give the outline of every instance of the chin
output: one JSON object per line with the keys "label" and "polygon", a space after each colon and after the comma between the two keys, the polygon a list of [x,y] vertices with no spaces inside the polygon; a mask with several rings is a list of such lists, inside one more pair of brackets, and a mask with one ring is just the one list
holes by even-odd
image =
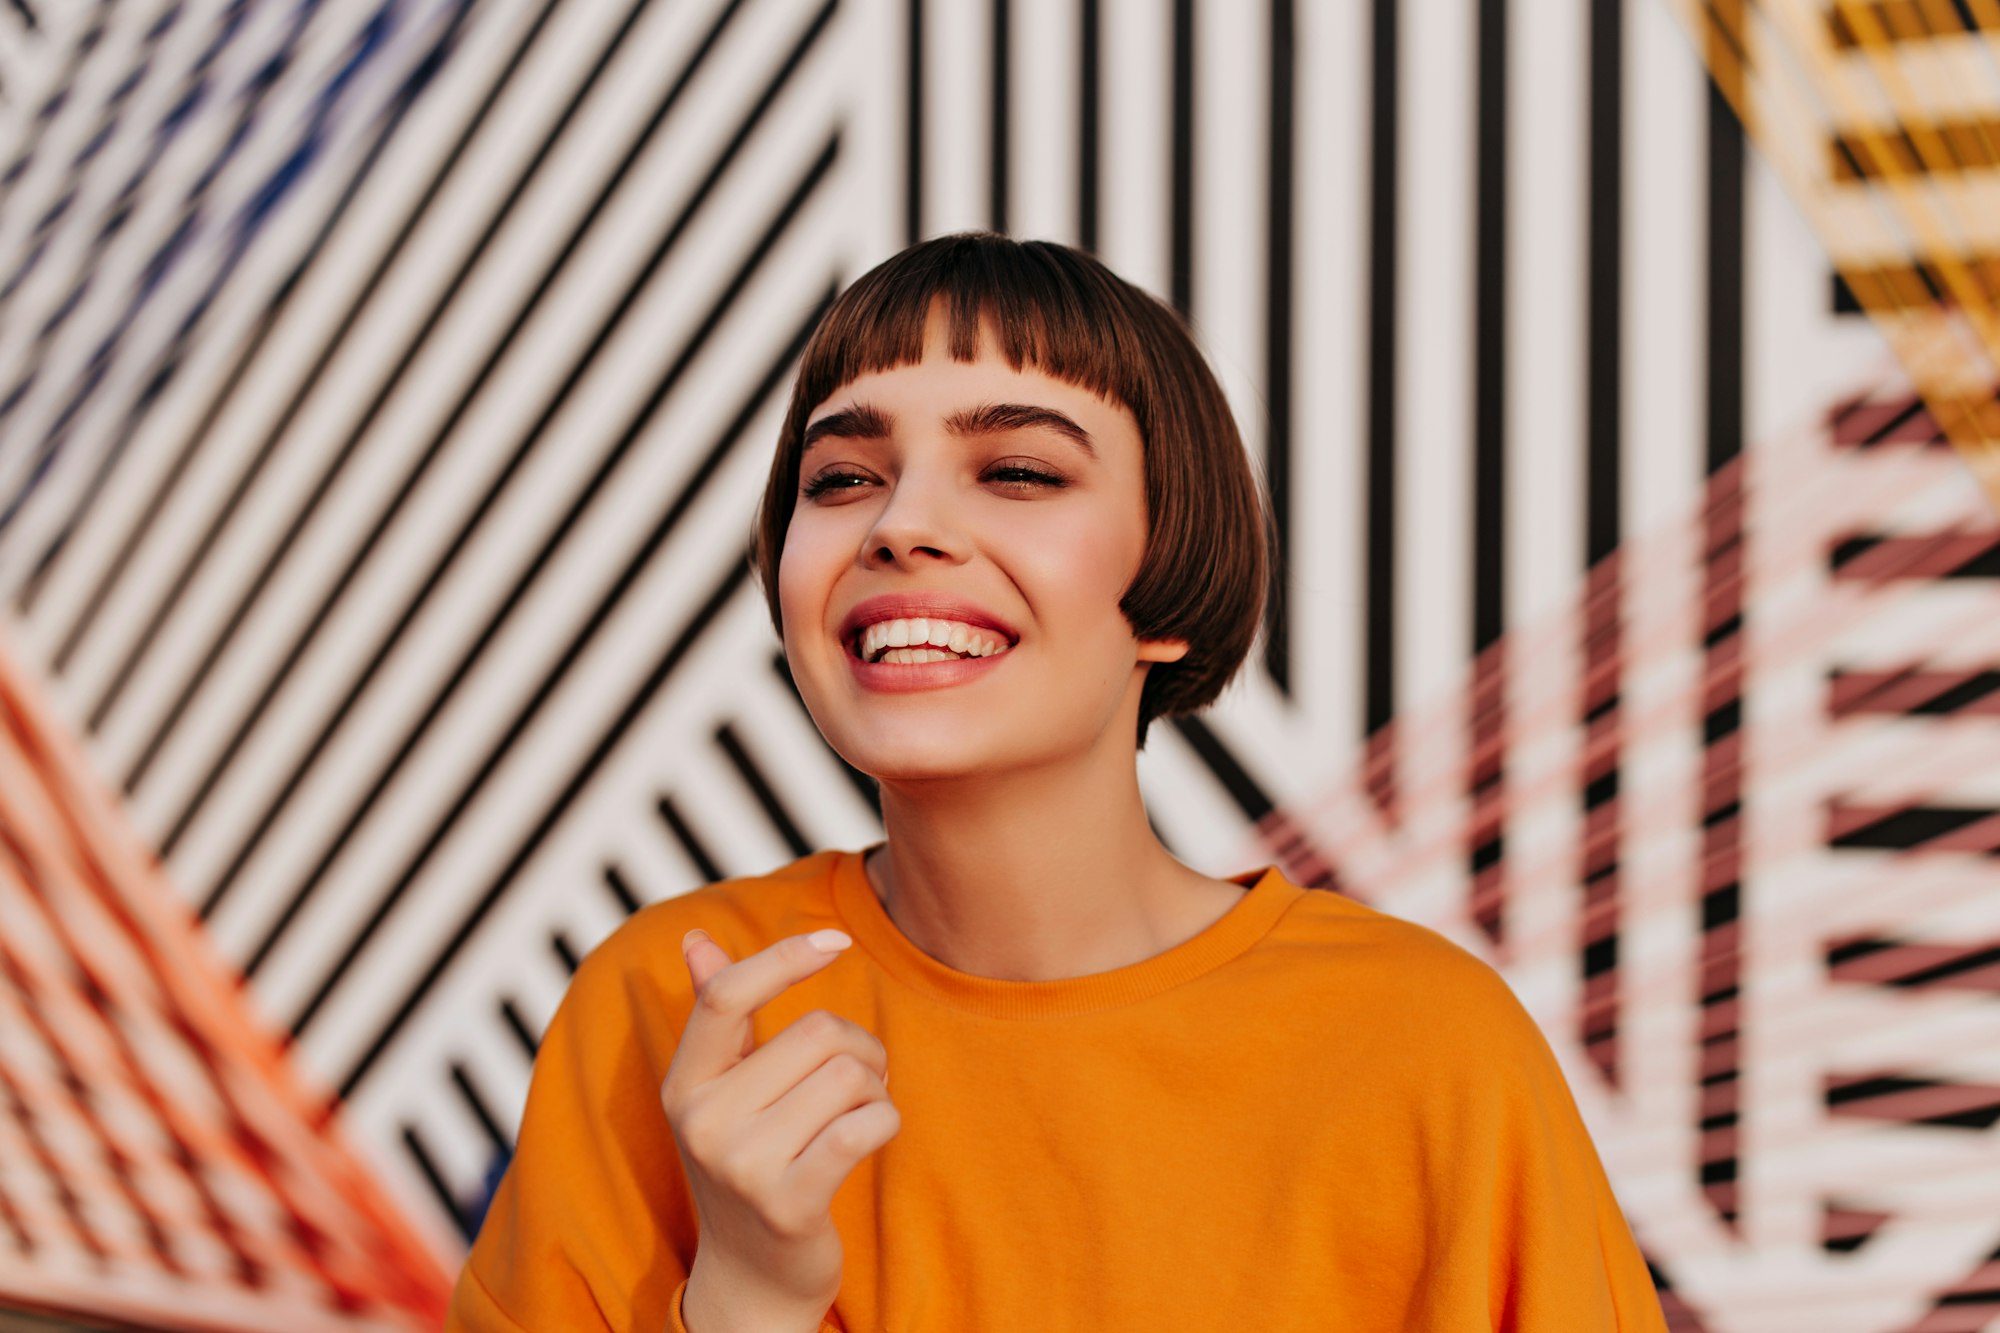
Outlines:
{"label": "chin", "polygon": [[850,714],[836,731],[824,733],[849,766],[882,782],[917,781],[966,777],[1010,766],[1018,759],[1016,748],[997,741],[998,732],[982,725],[971,736],[962,731],[954,735],[943,733],[935,719],[895,719],[856,717]]}
{"label": "chin", "polygon": [[914,782],[971,776],[991,769],[992,764],[962,747],[933,755],[914,751],[909,747],[880,744],[864,744],[846,758],[852,766],[880,782]]}

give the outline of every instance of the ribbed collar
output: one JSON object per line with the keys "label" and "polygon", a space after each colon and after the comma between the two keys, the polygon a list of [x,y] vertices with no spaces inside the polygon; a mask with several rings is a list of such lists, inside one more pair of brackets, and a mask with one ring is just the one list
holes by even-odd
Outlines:
{"label": "ribbed collar", "polygon": [[1193,937],[1153,957],[1105,972],[1041,982],[981,977],[951,968],[920,950],[888,916],[867,878],[863,858],[882,842],[857,850],[836,849],[832,866],[832,897],[843,924],[876,963],[898,980],[953,1007],[970,1012],[1005,1018],[1057,1017],[1098,1011],[1145,999],[1212,970],[1247,951],[1306,890],[1288,881],[1273,864],[1226,877],[1250,890],[1221,917]]}

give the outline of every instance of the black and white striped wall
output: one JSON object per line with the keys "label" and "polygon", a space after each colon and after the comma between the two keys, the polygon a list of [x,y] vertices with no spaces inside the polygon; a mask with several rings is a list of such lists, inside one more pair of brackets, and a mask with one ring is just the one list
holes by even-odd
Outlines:
{"label": "black and white striped wall", "polygon": [[0,19],[0,592],[10,644],[41,672],[110,783],[308,1072],[345,1097],[348,1126],[447,1252],[515,1126],[537,1037],[577,958],[641,903],[878,833],[872,788],[825,747],[792,692],[743,552],[799,345],[840,285],[910,240],[972,226],[1077,243],[1191,314],[1279,511],[1287,567],[1253,664],[1209,715],[1154,732],[1140,767],[1156,827],[1180,857],[1216,874],[1267,859],[1258,822],[1340,785],[1384,725],[1464,694],[1475,653],[1578,600],[1587,570],[1641,535],[1689,523],[1710,473],[1819,413],[1883,360],[1865,317],[1835,312],[1825,254],[1710,86],[1689,38],[1660,0],[561,0],[18,0]]}

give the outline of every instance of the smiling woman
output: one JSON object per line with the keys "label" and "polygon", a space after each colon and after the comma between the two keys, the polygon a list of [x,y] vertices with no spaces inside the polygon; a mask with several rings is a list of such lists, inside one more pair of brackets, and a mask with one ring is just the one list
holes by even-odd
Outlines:
{"label": "smiling woman", "polygon": [[1273,522],[1223,394],[1180,316],[1084,253],[1055,244],[971,232],[929,240],[885,261],[841,294],[804,350],[750,551],[799,696],[830,747],[879,784],[884,837],[701,887],[640,910],[584,959],[542,1041],[514,1156],[459,1281],[447,1329],[801,1333],[1029,1329],[1664,1330],[1649,1276],[1549,1045],[1497,971],[1439,934],[1328,891],[1308,892],[1271,864],[1213,877],[1177,861],[1154,834],[1136,774],[1149,723],[1209,706],[1247,660],[1273,573]]}

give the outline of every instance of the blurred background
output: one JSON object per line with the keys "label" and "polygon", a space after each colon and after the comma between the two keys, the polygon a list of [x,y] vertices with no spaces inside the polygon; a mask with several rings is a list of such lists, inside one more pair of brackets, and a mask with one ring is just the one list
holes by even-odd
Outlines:
{"label": "blurred background", "polygon": [[837,290],[909,241],[971,227],[1080,245],[1189,315],[1277,507],[1285,561],[1252,662],[1214,710],[1154,727],[1139,772],[1158,835],[1184,861],[1217,876],[1263,864],[1441,930],[1502,970],[1554,1045],[1677,1330],[1966,1331],[2000,1324],[2000,420],[2000,0],[3,0],[0,57],[0,1306],[85,1328],[431,1329],[510,1148],[539,1035],[579,958],[644,903],[880,835],[874,785],[826,748],[793,691],[745,552],[798,352]]}

